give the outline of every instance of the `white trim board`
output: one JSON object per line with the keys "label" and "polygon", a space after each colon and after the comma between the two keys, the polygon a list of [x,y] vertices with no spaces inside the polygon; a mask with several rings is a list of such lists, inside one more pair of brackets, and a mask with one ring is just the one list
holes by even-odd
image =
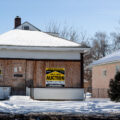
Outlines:
{"label": "white trim board", "polygon": [[80,88],[32,88],[32,95],[33,99],[38,99],[43,100],[47,99],[45,100],[83,100],[84,98],[84,89]]}
{"label": "white trim board", "polygon": [[31,46],[10,46],[0,45],[0,50],[25,50],[34,51],[32,50],[37,51],[60,51],[65,52],[66,51],[73,52],[77,52],[82,53],[90,51],[89,50],[89,48],[85,48],[71,47],[43,47],[35,46],[37,47]]}
{"label": "white trim board", "polygon": [[80,53],[78,52],[53,52],[39,51],[32,51],[18,50],[0,50],[0,58],[16,58],[31,59],[53,59],[68,60],[80,60]]}

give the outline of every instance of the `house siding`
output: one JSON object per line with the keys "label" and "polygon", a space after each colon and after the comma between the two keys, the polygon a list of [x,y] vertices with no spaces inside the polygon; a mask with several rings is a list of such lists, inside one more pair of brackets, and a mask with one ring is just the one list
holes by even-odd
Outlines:
{"label": "house siding", "polygon": [[34,87],[43,87],[47,86],[45,84],[45,69],[48,68],[65,68],[65,87],[80,87],[80,62],[78,61],[51,61],[47,60],[49,61],[34,61],[37,63],[34,63],[34,67],[36,70],[34,76],[35,74],[34,79]]}
{"label": "house siding", "polygon": [[[80,88],[81,84],[80,75],[81,70],[80,72],[81,63],[80,61],[68,60],[48,60],[27,60],[9,59],[0,59],[0,70],[2,71],[2,75],[0,77],[0,86],[8,86],[12,87],[12,94],[25,94],[26,85],[28,87],[42,88],[46,87],[45,79],[46,73],[46,68],[65,68],[65,87],[68,88]],[[14,72],[14,68],[16,68],[16,66],[18,70],[20,66],[21,67],[21,71]],[[14,74],[21,75],[23,76],[21,76],[15,77]]]}
{"label": "house siding", "polygon": [[[13,93],[11,94],[25,94],[25,79],[26,75],[25,73],[26,69],[25,71],[26,68],[24,66],[26,65],[26,61],[24,60],[0,60],[1,78],[0,76],[0,86],[11,86],[13,90],[12,89]],[[14,68],[18,68],[17,69],[20,67],[22,68],[21,71],[14,72]],[[15,74],[20,74],[23,76],[21,77],[14,77]]]}
{"label": "house siding", "polygon": [[[108,97],[107,90],[109,87],[110,78],[111,79],[113,79],[116,73],[116,66],[119,65],[120,65],[120,62],[116,63],[106,64],[103,65],[93,66],[92,73],[92,89],[93,89],[92,93],[93,97],[98,97],[98,93],[99,95],[99,97]],[[103,75],[103,71],[106,70],[107,72],[106,76]]]}

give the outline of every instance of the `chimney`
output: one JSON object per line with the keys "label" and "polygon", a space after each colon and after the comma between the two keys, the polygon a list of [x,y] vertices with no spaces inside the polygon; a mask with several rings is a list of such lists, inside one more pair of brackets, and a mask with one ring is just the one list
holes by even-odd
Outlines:
{"label": "chimney", "polygon": [[21,18],[18,16],[17,15],[14,21],[14,28],[19,27],[17,26],[21,25]]}

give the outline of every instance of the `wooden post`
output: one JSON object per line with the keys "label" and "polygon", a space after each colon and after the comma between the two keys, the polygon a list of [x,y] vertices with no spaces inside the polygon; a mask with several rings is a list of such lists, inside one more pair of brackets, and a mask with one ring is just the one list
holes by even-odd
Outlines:
{"label": "wooden post", "polygon": [[85,54],[81,53],[80,54],[80,58],[81,56],[80,60],[81,64],[80,71],[81,71],[80,78],[81,82],[79,83],[81,83],[80,88],[84,88],[84,60],[83,55]]}

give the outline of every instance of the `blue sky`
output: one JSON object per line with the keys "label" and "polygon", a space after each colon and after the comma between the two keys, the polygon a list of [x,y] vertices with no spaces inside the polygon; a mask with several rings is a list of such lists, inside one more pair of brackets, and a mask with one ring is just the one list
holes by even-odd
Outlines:
{"label": "blue sky", "polygon": [[88,34],[93,35],[95,32],[100,31],[106,32],[108,33],[114,31],[119,26],[118,22],[120,21],[120,0],[0,0],[0,34],[10,30],[11,29],[13,29],[14,25],[14,20],[15,16],[19,16],[22,18],[22,22],[27,21],[28,21],[37,27],[42,30],[45,30],[46,26],[51,22],[54,21],[52,22],[58,23],[64,26],[64,25],[71,26],[76,30],[79,32],[83,31],[87,31]]}

